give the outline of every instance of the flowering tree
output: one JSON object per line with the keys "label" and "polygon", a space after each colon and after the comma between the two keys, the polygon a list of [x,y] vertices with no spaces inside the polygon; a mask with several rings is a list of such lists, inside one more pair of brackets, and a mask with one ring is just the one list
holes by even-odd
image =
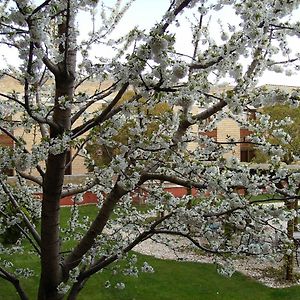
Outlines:
{"label": "flowering tree", "polygon": [[[283,161],[288,164],[292,163],[299,160],[299,134],[298,136],[299,128],[299,107],[295,107],[288,105],[283,105],[277,104],[272,106],[264,107],[263,112],[270,117],[271,130],[273,134],[266,133],[266,136],[272,144],[276,144],[281,143],[282,147],[285,148],[285,157]],[[255,161],[267,162],[269,157],[265,154],[261,157],[259,152]],[[282,142],[281,136],[287,134],[291,137],[288,137],[288,144],[284,138]],[[290,120],[285,117],[289,116]]]}
{"label": "flowering tree", "polygon": [[[17,80],[23,87],[23,92],[1,93],[0,130],[14,141],[14,148],[1,147],[0,169],[15,168],[17,179],[16,185],[10,186],[4,173],[0,174],[0,199],[1,231],[13,225],[20,226],[21,238],[15,246],[0,245],[1,255],[18,255],[23,249],[22,239],[28,240],[34,252],[40,259],[41,269],[38,299],[75,299],[89,278],[109,265],[127,257],[128,252],[138,244],[150,238],[162,241],[165,235],[185,238],[195,246],[215,256],[217,261],[222,256],[247,254],[270,258],[291,253],[293,242],[281,223],[294,217],[296,212],[274,205],[265,205],[266,200],[285,201],[298,199],[297,191],[300,173],[279,167],[285,149],[267,142],[262,134],[269,126],[268,119],[261,115],[253,125],[240,116],[248,106],[257,108],[279,99],[281,95],[275,91],[269,93],[256,87],[257,80],[266,70],[289,73],[296,72],[299,55],[290,46],[290,37],[297,38],[300,32],[300,24],[293,21],[293,13],[300,1],[284,0],[241,1],[237,0],[172,0],[161,20],[148,32],[137,27],[121,38],[114,38],[113,32],[132,1],[125,3],[119,0],[112,7],[99,1],[85,0],[50,1],[6,0],[0,4],[0,21],[1,45],[17,50],[21,63],[17,66],[4,66],[1,73]],[[230,139],[222,144],[198,132],[210,131],[219,120],[228,116],[235,119],[253,132],[251,143],[271,156],[270,172],[252,169],[234,157],[225,160],[222,156],[240,141]],[[89,166],[95,165],[85,148],[91,140],[104,147],[119,149],[105,164],[92,167],[87,180],[79,185],[64,185],[68,149],[74,148],[72,160],[82,154]],[[81,219],[75,206],[68,228],[60,227],[60,199],[65,196],[74,196],[74,201],[80,200],[84,192],[90,190],[98,196],[97,215],[94,220]],[[0,259],[0,277],[14,285],[21,299],[28,299],[18,276],[29,276],[31,271],[14,265],[7,259]],[[193,50],[189,53],[177,53],[176,48],[176,26],[180,27],[186,14],[190,19]],[[87,37],[80,36],[80,19],[76,19],[82,10],[90,11],[94,20],[91,34]],[[188,191],[186,197],[178,198],[165,191],[160,182],[167,182],[198,191],[195,198]],[[132,197],[138,187],[146,190],[149,209],[142,213],[132,206]],[[89,94],[77,92],[80,85],[88,80],[100,84],[107,80],[111,84],[105,89],[100,88]],[[31,146],[19,135],[14,135],[19,129],[34,134],[41,139]],[[224,80],[231,80],[232,90],[223,92],[214,92],[214,87]],[[229,259],[220,262],[220,272],[231,275],[232,270]],[[162,103],[171,108],[159,114],[150,114],[149,110]],[[137,275],[138,270],[134,265],[135,259],[131,258],[129,266],[124,272],[129,275]],[[299,96],[297,90],[284,96],[288,102],[297,103]],[[32,221],[37,216],[41,217],[40,233]],[[5,208],[8,203],[14,208],[14,215],[8,214]],[[103,104],[101,109],[89,109],[100,100]],[[130,90],[132,96],[125,101],[121,101],[123,95]],[[283,177],[289,184],[283,187],[278,184]],[[69,239],[73,240],[71,249],[64,250]],[[43,194],[41,203],[35,199],[38,192]],[[224,14],[230,14],[233,18],[224,22]],[[120,129],[127,135],[125,139],[119,137]],[[142,270],[151,271],[151,267],[145,264]],[[288,135],[281,134],[281,138],[288,140]],[[95,7],[100,7],[100,15],[96,13]],[[244,193],[239,193],[237,188],[243,188]],[[266,195],[257,200],[256,195]]]}

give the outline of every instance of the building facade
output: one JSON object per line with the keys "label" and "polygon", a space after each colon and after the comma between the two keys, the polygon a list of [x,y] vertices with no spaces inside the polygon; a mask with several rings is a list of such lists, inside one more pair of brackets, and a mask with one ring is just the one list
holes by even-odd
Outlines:
{"label": "building facade", "polygon": [[[230,152],[224,154],[224,158],[228,158],[234,156],[243,162],[249,162],[255,157],[255,152],[251,144],[247,142],[247,137],[252,133],[246,128],[241,127],[239,123],[233,119],[229,118],[225,118],[218,122],[214,130],[210,131],[201,132],[197,125],[193,126],[192,130],[210,137],[214,139],[221,144],[228,142],[228,138],[236,142]],[[76,154],[76,149],[70,149],[68,153],[68,160],[69,162],[66,168],[66,175],[77,174],[84,174],[88,172],[84,162],[84,158],[78,155],[71,163],[70,161],[75,152]],[[35,131],[25,132],[21,129],[19,129],[13,132],[14,136],[23,138],[29,150],[34,144],[35,144],[40,142],[41,138]],[[22,86],[16,81],[7,77],[3,77],[0,81],[0,91],[4,93],[8,93],[13,91],[20,92],[22,91]],[[0,146],[9,147],[14,147],[14,141],[4,133],[0,131]],[[80,89],[81,92],[86,92],[93,91],[99,87],[99,83],[87,82],[82,85]],[[89,107],[89,111],[92,112],[101,109],[102,103],[95,103],[93,106]],[[246,118],[255,118],[255,110],[249,110],[244,112]],[[1,170],[9,175],[14,175],[14,170]],[[109,82],[102,85],[101,88],[104,89],[109,86]],[[220,88],[220,91],[225,90],[230,88],[225,86]],[[198,108],[194,108],[194,113],[197,113]],[[34,169],[29,171],[33,173],[37,173]],[[79,119],[76,124],[80,124],[81,120]],[[18,115],[14,117],[18,120]],[[190,149],[193,149],[193,145],[191,145]],[[275,88],[275,86],[271,86],[270,88]],[[279,87],[283,89],[287,87]]]}

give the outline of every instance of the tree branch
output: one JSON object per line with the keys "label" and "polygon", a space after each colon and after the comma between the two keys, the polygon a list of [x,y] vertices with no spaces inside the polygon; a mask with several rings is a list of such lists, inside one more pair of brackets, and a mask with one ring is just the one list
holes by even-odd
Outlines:
{"label": "tree branch", "polygon": [[0,178],[0,183],[3,189],[3,190],[6,194],[9,197],[10,201],[15,208],[22,217],[26,226],[36,242],[40,247],[41,241],[41,239],[38,233],[25,214],[20,207],[17,201],[14,196],[7,187],[3,180],[1,179]]}
{"label": "tree branch", "polygon": [[[43,59],[42,60],[45,65],[49,70],[52,74],[56,75],[59,74],[59,69],[57,65],[53,63],[51,59],[46,56],[48,55],[44,55]],[[42,47],[38,47],[36,48],[40,48]]]}
{"label": "tree branch", "polygon": [[[0,276],[8,281],[13,284],[21,300],[29,300],[28,296],[26,295],[24,290],[23,289],[20,284],[20,281],[14,276],[8,272],[6,271],[1,267],[0,266]],[[3,275],[1,275],[2,272]]]}
{"label": "tree branch", "polygon": [[6,94],[4,94],[0,92],[0,96],[1,96],[9,100],[11,100],[17,103],[22,106],[22,107],[26,109],[26,107],[24,103],[20,101],[16,98]]}
{"label": "tree branch", "polygon": [[207,248],[203,246],[197,241],[188,234],[183,233],[183,232],[167,230],[156,230],[155,229],[154,234],[163,234],[180,236],[186,238],[190,241],[197,247],[202,250],[209,253],[216,254],[222,254],[231,253],[231,251],[227,251],[212,250]]}
{"label": "tree branch", "polygon": [[74,188],[70,189],[64,189],[61,195],[62,199],[64,197],[71,196],[88,191],[90,189],[99,183],[99,181],[96,177],[93,181],[84,186]]}
{"label": "tree branch", "polygon": [[15,171],[23,178],[31,181],[37,184],[42,187],[43,183],[42,180],[41,180],[38,178],[34,176],[18,170]]}
{"label": "tree branch", "polygon": [[[185,0],[181,2],[180,5],[177,6],[172,13],[174,17],[176,16],[188,6],[192,1],[193,0]],[[162,33],[165,32],[170,25],[172,23],[168,20],[162,25],[161,29]],[[172,6],[172,4],[169,9],[169,11],[171,10]]]}
{"label": "tree branch", "polygon": [[87,108],[94,104],[96,102],[100,100],[105,98],[110,95],[113,91],[112,89],[116,86],[118,82],[113,83],[110,87],[104,90],[99,93],[94,94],[96,95],[91,96],[92,100],[87,102],[81,109],[72,116],[71,120],[71,124],[72,124],[85,112]]}
{"label": "tree branch", "polygon": [[224,100],[220,100],[219,102],[211,106],[211,107],[204,111],[200,113],[195,116],[194,115],[194,119],[198,121],[202,121],[210,117],[216,113],[224,108],[227,104]]}
{"label": "tree branch", "polygon": [[119,185],[118,179],[115,185],[107,196],[104,202],[95,219],[88,230],[78,244],[74,249],[64,261],[62,267],[64,278],[68,278],[69,271],[79,265],[82,258],[86,252],[90,250],[94,243],[97,236],[101,234],[108,220],[112,213],[115,206],[122,196],[130,192]]}
{"label": "tree branch", "polygon": [[[30,153],[18,139],[10,132],[1,126],[0,125],[0,130],[10,137],[15,143],[23,148],[23,152],[29,154],[30,154]],[[39,173],[42,177],[44,177],[44,173],[45,174],[41,167],[38,165],[37,164],[36,168]]]}
{"label": "tree branch", "polygon": [[30,108],[31,107],[27,105],[28,103],[28,96],[25,96],[25,97],[27,104],[20,101],[16,98],[6,94],[0,93],[0,96],[13,101],[17,103],[23,107],[31,118],[41,124],[47,124],[52,127],[56,129],[57,125],[51,121],[44,118],[40,116],[36,115],[33,114]]}
{"label": "tree branch", "polygon": [[35,8],[32,12],[28,18],[29,19],[31,19],[33,15],[39,12],[40,11],[49,4],[52,0],[47,0],[45,1]]}
{"label": "tree branch", "polygon": [[127,89],[129,85],[129,83],[128,82],[123,85],[118,93],[108,106],[107,106],[99,116],[92,119],[72,130],[72,139],[73,139],[81,135],[89,130],[95,126],[100,124],[100,123],[104,121],[109,113],[118,102],[121,98]]}
{"label": "tree branch", "polygon": [[[171,217],[173,213],[170,213],[166,215],[157,220],[151,225],[149,230],[143,232],[139,235],[126,247],[122,250],[122,253],[127,253],[131,250],[137,245],[146,240],[152,237],[155,232],[155,228],[164,221]],[[105,257],[105,256],[102,257],[96,262],[87,270],[81,273],[77,279],[80,282],[87,279],[89,277],[104,268],[108,265],[115,261],[120,257],[116,254],[109,257]]]}
{"label": "tree branch", "polygon": [[145,173],[141,175],[141,181],[144,182],[148,181],[149,180],[155,180],[166,181],[182,186],[192,188],[190,187],[194,187],[198,189],[203,189],[207,187],[207,185],[187,180],[182,179],[175,176],[169,176],[164,174],[152,173]]}
{"label": "tree branch", "polygon": [[[27,239],[39,256],[41,253],[41,252],[37,245],[34,242],[30,237],[26,231],[17,223],[18,224],[15,224],[22,233]],[[0,214],[2,214],[5,218],[9,219],[9,217],[5,212],[0,209]]]}

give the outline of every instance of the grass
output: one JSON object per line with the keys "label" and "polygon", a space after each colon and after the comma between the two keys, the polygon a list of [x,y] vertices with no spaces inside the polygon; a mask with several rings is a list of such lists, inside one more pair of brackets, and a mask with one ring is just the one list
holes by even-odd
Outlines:
{"label": "grass", "polygon": [[[146,261],[156,270],[154,274],[142,273],[138,278],[125,276],[121,274],[113,275],[108,269],[90,279],[83,290],[80,295],[79,300],[146,300],[150,299],[165,300],[216,300],[220,299],[225,300],[274,300],[278,299],[283,300],[287,299],[300,300],[300,287],[295,287],[279,289],[274,289],[266,287],[259,283],[241,274],[236,273],[230,278],[223,277],[218,274],[214,265],[189,262],[184,262],[156,259],[152,257],[140,255],[138,253],[139,265]],[[38,274],[39,267],[38,258],[33,255],[29,257],[26,255],[15,255],[14,262],[16,266],[21,265],[29,267],[36,270]],[[18,298],[14,290],[10,284],[0,278],[0,300],[17,300]],[[29,294],[29,299],[35,299],[39,276],[37,275],[32,278],[22,281],[22,285]],[[95,214],[96,209],[92,206],[85,206],[80,208],[80,212],[91,217]],[[70,211],[67,207],[62,210],[62,220],[65,225],[66,220]],[[117,282],[124,282],[127,288],[120,290],[113,288]],[[105,289],[104,284],[109,279],[113,287]]]}
{"label": "grass", "polygon": [[[124,281],[126,285],[125,289],[120,291],[113,288],[107,289],[100,289],[103,284],[103,279],[93,278],[87,285],[84,290],[80,300],[96,299],[117,300],[148,300],[152,299],[165,300],[213,300],[218,299],[227,300],[251,300],[255,299],[260,300],[278,299],[282,300],[287,299],[300,299],[300,287],[294,287],[282,289],[274,289],[266,287],[241,274],[236,273],[230,278],[226,278],[221,276],[217,273],[214,265],[188,262],[181,262],[155,259],[151,257],[139,256],[142,260],[144,259],[154,267],[156,271],[154,274],[144,274],[139,278],[128,278]],[[95,290],[99,290],[99,294],[95,295]]]}
{"label": "grass", "polygon": [[[226,278],[219,275],[213,265],[188,262],[181,262],[157,259],[140,255],[138,255],[140,262],[146,261],[155,268],[155,274],[141,274],[139,278],[124,277],[123,275],[118,275],[112,276],[111,273],[106,271],[94,277],[89,281],[80,295],[79,300],[150,300],[154,299],[161,300],[213,300],[217,299],[228,300],[277,300],[296,300],[300,299],[300,287],[295,287],[280,289],[274,289],[266,287],[241,274],[236,273],[230,278]],[[18,299],[10,285],[0,281],[0,300],[13,300]],[[35,293],[38,277],[25,281],[24,286],[30,293],[30,299],[35,299]],[[113,287],[106,289],[103,284],[109,279],[113,286],[120,281],[124,282],[126,286],[124,290],[119,290]]]}

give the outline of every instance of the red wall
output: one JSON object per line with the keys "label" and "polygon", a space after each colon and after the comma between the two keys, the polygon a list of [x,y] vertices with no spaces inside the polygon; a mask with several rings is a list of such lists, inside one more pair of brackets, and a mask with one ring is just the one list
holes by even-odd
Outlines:
{"label": "red wall", "polygon": [[13,141],[8,135],[4,134],[0,134],[0,145],[2,146],[6,146],[13,147],[14,142]]}
{"label": "red wall", "polygon": [[[183,187],[166,187],[165,190],[171,193],[176,197],[181,197],[187,194],[187,189]],[[85,192],[83,196],[83,201],[77,204],[95,204],[99,201],[97,201],[97,196],[91,192]],[[133,201],[135,203],[144,203],[146,202],[147,194],[143,192],[139,191],[136,191],[138,192],[132,193]],[[60,205],[65,206],[70,206],[74,204],[74,203],[71,196],[67,196],[69,197],[65,197],[60,200]],[[197,193],[196,189],[192,189],[192,194],[194,197]]]}

